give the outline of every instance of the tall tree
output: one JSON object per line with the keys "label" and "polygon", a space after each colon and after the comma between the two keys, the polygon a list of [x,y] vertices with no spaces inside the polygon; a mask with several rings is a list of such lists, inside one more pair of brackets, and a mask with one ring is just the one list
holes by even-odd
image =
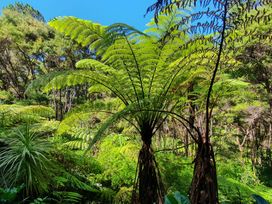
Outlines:
{"label": "tall tree", "polygon": [[10,5],[3,9],[2,15],[0,18],[0,31],[1,35],[0,40],[0,65],[1,69],[0,74],[0,83],[1,89],[12,92],[17,98],[24,98],[26,88],[30,81],[38,76],[52,71],[61,70],[74,67],[75,62],[84,57],[89,56],[89,53],[84,49],[56,32],[46,24],[42,15],[28,4],[15,3],[17,4]]}

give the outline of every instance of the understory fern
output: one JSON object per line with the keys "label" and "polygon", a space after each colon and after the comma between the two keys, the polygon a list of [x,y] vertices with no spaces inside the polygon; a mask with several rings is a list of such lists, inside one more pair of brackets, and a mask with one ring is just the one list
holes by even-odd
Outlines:
{"label": "understory fern", "polygon": [[102,101],[88,102],[84,104],[78,106],[68,113],[65,117],[60,123],[56,132],[56,137],[63,137],[64,141],[63,146],[73,149],[82,149],[86,150],[88,146],[91,142],[96,132],[100,126],[101,121],[108,117],[113,113],[111,112],[118,110],[121,104],[117,99],[106,99]]}
{"label": "understory fern", "polygon": [[11,126],[19,122],[37,122],[41,120],[49,119],[54,117],[54,111],[52,108],[44,106],[38,105],[31,105],[27,106],[12,104],[14,105],[2,104],[4,105],[0,105],[0,123],[2,127]]}

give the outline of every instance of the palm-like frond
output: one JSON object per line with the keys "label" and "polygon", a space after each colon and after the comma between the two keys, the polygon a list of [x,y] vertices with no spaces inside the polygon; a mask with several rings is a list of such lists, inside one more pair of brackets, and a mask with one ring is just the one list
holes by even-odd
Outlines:
{"label": "palm-like frond", "polygon": [[79,19],[78,18],[69,16],[70,17],[64,17],[56,18],[49,22],[49,25],[59,31],[66,34],[68,36],[72,39],[76,41],[83,46],[90,46],[91,50],[95,50],[103,47],[103,44],[106,39],[106,37],[105,26],[103,26],[97,23],[94,23],[90,21]]}
{"label": "palm-like frond", "polygon": [[[211,43],[207,37],[207,44],[200,46],[198,44],[187,46],[187,49],[182,50],[181,47],[185,47],[187,38],[182,32],[177,37],[168,39],[162,43],[162,41],[156,41],[152,38],[143,36],[136,32],[132,32],[141,36],[141,38],[130,38],[123,34],[116,38],[103,54],[101,61],[93,59],[80,60],[76,65],[79,70],[69,71],[64,74],[58,75],[45,86],[44,90],[48,92],[54,89],[60,89],[66,86],[72,86],[80,84],[88,84],[98,86],[100,90],[104,91],[101,87],[105,87],[123,102],[124,105],[133,107],[138,110],[143,109],[155,110],[164,109],[178,102],[173,98],[172,91],[177,84],[187,80],[181,75],[193,68],[197,64],[205,68],[205,64],[211,63],[211,59],[206,61],[207,56],[213,56],[214,51],[210,48]],[[139,117],[143,117],[144,121],[150,123],[155,128],[154,124],[158,121],[162,114],[149,112],[144,113],[140,110],[141,114],[136,117],[136,123],[140,121]],[[209,50],[205,53],[198,53],[199,50]],[[104,127],[109,126],[112,121],[107,123]],[[138,128],[142,128],[143,124],[138,124]],[[180,39],[179,36],[184,36],[184,39]],[[166,23],[172,24],[171,21]],[[171,30],[171,26],[167,27]],[[195,59],[192,64],[192,59]],[[120,113],[116,112],[117,116]]]}
{"label": "palm-like frond", "polygon": [[[102,62],[92,59],[81,60],[77,63],[77,67],[85,70],[78,70],[66,73],[56,77],[45,86],[44,90],[48,91],[52,89],[59,89],[65,86],[69,86],[91,82],[94,84],[99,84],[109,88],[114,94],[122,99],[124,103],[126,103],[142,99],[146,95],[150,95],[151,92],[157,93],[158,89],[162,89],[164,86],[156,87],[156,83],[153,84],[154,81],[162,81],[166,78],[170,78],[175,68],[174,66],[170,66],[170,63],[175,55],[179,47],[177,43],[182,43],[180,40],[174,41],[170,44],[164,46],[161,51],[159,45],[151,41],[146,41],[140,44],[131,42],[126,38],[122,38],[115,41],[115,43],[109,47],[103,56]],[[126,91],[122,90],[126,86]]]}
{"label": "palm-like frond", "polygon": [[[149,12],[154,12],[155,20],[158,24],[159,17],[161,13],[171,14],[176,11],[177,8],[181,10],[188,8],[193,8],[191,13],[188,15],[183,17],[181,21],[176,24],[173,29],[179,28],[185,24],[190,23],[190,25],[183,30],[192,34],[202,35],[206,35],[208,33],[213,33],[215,36],[223,32],[223,22],[226,22],[225,30],[227,36],[229,32],[230,33],[235,32],[236,29],[240,29],[242,28],[247,29],[248,37],[256,38],[256,33],[250,33],[254,30],[250,30],[251,24],[256,23],[264,22],[266,23],[270,21],[271,15],[269,7],[271,7],[271,1],[267,0],[255,1],[247,0],[243,1],[237,0],[226,0],[222,1],[216,0],[201,0],[197,1],[187,0],[183,1],[179,0],[175,1],[162,0],[158,0],[146,10]],[[214,38],[214,42],[219,43],[218,39]],[[224,16],[224,10],[226,7],[226,16]],[[259,33],[258,37],[259,36],[264,36]]]}
{"label": "palm-like frond", "polygon": [[49,22],[49,25],[62,33],[63,33],[80,44],[84,47],[88,46],[90,50],[97,52],[97,55],[102,55],[105,50],[120,36],[127,36],[142,35],[147,35],[128,25],[121,23],[116,23],[106,27],[101,25],[100,24],[70,16],[62,17],[56,18]]}
{"label": "palm-like frond", "polygon": [[25,93],[27,95],[31,93],[32,92],[40,90],[49,83],[52,79],[61,74],[63,74],[63,72],[51,72],[49,73],[48,73],[44,75],[39,76],[35,79],[31,81],[29,85],[28,85],[26,90]]}

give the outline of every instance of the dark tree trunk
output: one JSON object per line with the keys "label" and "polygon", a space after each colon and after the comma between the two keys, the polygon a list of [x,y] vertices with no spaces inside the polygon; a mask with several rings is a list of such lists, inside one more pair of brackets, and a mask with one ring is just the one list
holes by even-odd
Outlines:
{"label": "dark tree trunk", "polygon": [[59,117],[60,122],[63,118],[63,110],[62,95],[62,91],[60,88],[59,93],[59,110],[60,108],[59,112],[59,114],[60,112]]}
{"label": "dark tree trunk", "polygon": [[[137,179],[134,191],[132,198],[132,203],[136,204],[152,204],[154,203],[158,204],[162,204],[163,202],[164,191],[160,175],[158,168],[151,145],[151,137],[149,137],[150,139],[145,140],[139,153],[138,166],[138,179]],[[136,189],[138,186],[138,196],[136,196]]]}
{"label": "dark tree trunk", "polygon": [[184,144],[185,156],[188,157],[189,157],[189,133],[186,133],[185,136],[184,140]]}
{"label": "dark tree trunk", "polygon": [[218,189],[216,171],[216,166],[215,162],[213,149],[211,145],[212,144],[200,142],[198,145],[197,153],[194,162],[194,168],[193,179],[191,184],[190,195],[190,200],[191,204],[215,204],[219,203],[218,200]]}
{"label": "dark tree trunk", "polygon": [[[188,96],[189,104],[188,102],[189,108],[189,116],[188,121],[189,119],[189,124],[190,132],[193,132],[194,130],[193,126],[194,127],[196,116],[196,107],[195,102],[197,99],[197,97],[193,94],[192,94],[194,90],[194,84],[192,81],[189,85],[188,90]],[[185,154],[188,158],[189,156],[189,147],[188,147],[190,135],[189,132],[187,132],[185,142]]]}

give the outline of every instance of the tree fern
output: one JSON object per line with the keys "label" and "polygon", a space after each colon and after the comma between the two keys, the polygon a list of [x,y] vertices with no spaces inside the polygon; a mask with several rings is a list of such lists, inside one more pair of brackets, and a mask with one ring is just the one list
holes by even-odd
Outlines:
{"label": "tree fern", "polygon": [[[158,16],[160,12],[171,13],[177,7],[182,10],[188,7],[197,6],[199,11],[194,12],[190,15],[185,17],[172,28],[174,29],[178,28],[187,22],[192,21],[191,25],[183,30],[186,33],[198,36],[189,43],[194,43],[195,39],[199,39],[199,36],[203,36],[204,43],[209,38],[205,37],[209,34],[214,36],[207,41],[211,42],[215,55],[215,63],[211,63],[209,66],[214,69],[211,78],[209,88],[207,91],[205,114],[205,123],[202,127],[198,127],[198,150],[195,162],[195,170],[193,178],[192,185],[190,192],[190,199],[192,203],[197,203],[201,202],[210,203],[218,203],[218,197],[216,172],[214,155],[212,147],[210,143],[210,124],[213,108],[211,99],[214,85],[216,82],[216,76],[220,67],[222,67],[222,53],[227,46],[229,50],[235,48],[236,44],[226,40],[230,36],[234,34],[236,29],[242,27],[245,29],[248,36],[259,37],[268,37],[266,34],[258,32],[258,34],[252,30],[246,29],[254,22],[260,23],[260,21],[269,22],[270,17],[266,16],[265,10],[259,10],[260,6],[267,5],[271,5],[271,1],[239,1],[235,0],[215,1],[206,0],[202,1],[193,1],[189,0],[181,1],[157,0],[154,4],[147,9],[147,12],[155,12],[155,19],[158,23]],[[207,51],[199,49],[198,53],[204,53]],[[235,40],[242,41],[234,36]],[[255,14],[251,11],[256,10]],[[206,189],[210,187],[210,191]]]}
{"label": "tree fern", "polygon": [[[122,101],[126,108],[112,115],[101,127],[93,139],[92,143],[96,142],[101,136],[104,131],[113,123],[118,120],[128,117],[133,126],[138,130],[148,147],[151,142],[151,138],[156,132],[159,127],[164,116],[163,115],[174,108],[176,103],[180,103],[179,99],[175,98],[172,93],[173,88],[184,81],[185,84],[186,78],[183,74],[197,65],[202,68],[206,68],[207,64],[214,62],[213,58],[216,57],[216,50],[211,49],[212,44],[209,37],[200,38],[203,41],[207,40],[207,42],[199,48],[199,44],[194,44],[187,45],[187,42],[178,37],[185,35],[181,32],[176,37],[163,42],[159,41],[157,42],[147,37],[142,37],[138,40],[131,39],[124,35],[116,39],[107,49],[102,56],[101,61],[93,60],[95,59],[84,60],[77,63],[77,67],[81,69],[57,77],[48,83],[44,90],[48,91],[60,88],[63,86],[67,86],[85,83],[98,84],[107,88],[117,97]],[[160,195],[154,197],[149,199],[157,199]],[[181,47],[186,48],[181,53]],[[143,151],[147,150],[144,147]],[[151,159],[153,163],[152,155]]]}
{"label": "tree fern", "polygon": [[[184,56],[188,60],[180,59],[179,53],[180,47],[184,42],[178,38],[170,39],[166,41],[159,41],[155,40],[138,32],[134,32],[130,27],[131,33],[119,25],[114,29],[110,27],[107,34],[113,33],[113,41],[107,45],[107,49],[96,47],[97,51],[101,50],[102,55],[100,61],[92,59],[84,60],[77,63],[79,70],[71,71],[61,75],[57,76],[44,87],[45,92],[67,86],[73,86],[79,84],[88,84],[104,86],[118,98],[122,101],[124,107],[117,112],[115,111],[104,124],[103,123],[96,134],[95,134],[91,144],[95,143],[102,135],[105,130],[114,123],[122,119],[129,121],[141,135],[144,143],[139,157],[144,157],[145,152],[151,155],[146,161],[140,160],[143,165],[139,170],[140,188],[142,190],[150,185],[155,185],[152,196],[148,198],[154,202],[162,199],[162,194],[163,190],[160,181],[158,184],[158,171],[156,170],[154,158],[150,145],[152,136],[155,134],[157,129],[160,125],[160,121],[164,117],[162,112],[157,112],[153,110],[168,110],[173,108],[178,101],[170,99],[175,99],[171,93],[174,83],[179,78],[182,72],[190,62],[188,57]],[[142,175],[145,172],[144,167],[148,162],[152,163],[151,177],[153,181],[145,185]],[[141,196],[144,200],[146,196],[141,194],[148,191],[140,191]],[[70,35],[70,29],[67,29],[67,34]],[[78,40],[82,39],[78,36]]]}

